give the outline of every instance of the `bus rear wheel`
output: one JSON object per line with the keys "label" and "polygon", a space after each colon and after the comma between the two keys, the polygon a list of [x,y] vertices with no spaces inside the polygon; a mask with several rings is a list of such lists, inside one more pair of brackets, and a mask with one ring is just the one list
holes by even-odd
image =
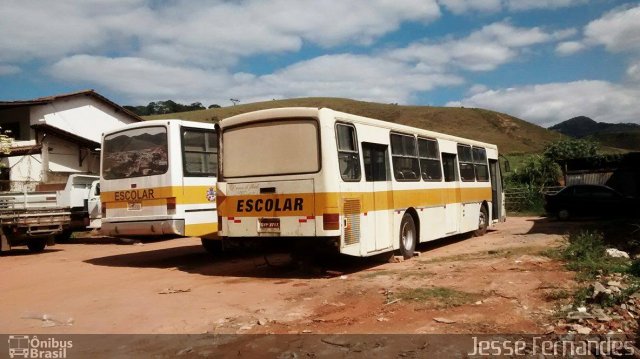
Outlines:
{"label": "bus rear wheel", "polygon": [[417,233],[415,224],[413,218],[409,213],[405,213],[402,219],[400,226],[400,231],[399,235],[400,247],[399,251],[403,258],[406,259],[413,257],[415,249],[417,238]]}
{"label": "bus rear wheel", "polygon": [[488,225],[488,215],[487,210],[485,206],[481,206],[479,216],[478,228],[475,232],[474,230],[474,236],[478,237],[483,235],[486,234]]}
{"label": "bus rear wheel", "polygon": [[217,240],[207,239],[201,238],[201,241],[202,245],[206,251],[210,253],[215,255],[220,254],[223,250],[223,245],[222,240]]}

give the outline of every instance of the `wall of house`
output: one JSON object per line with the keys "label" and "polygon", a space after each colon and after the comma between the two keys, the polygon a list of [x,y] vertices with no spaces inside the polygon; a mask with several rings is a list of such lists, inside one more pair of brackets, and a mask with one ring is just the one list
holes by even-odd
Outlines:
{"label": "wall of house", "polygon": [[86,148],[82,149],[82,155],[83,157],[82,164],[80,164],[80,150],[78,145],[53,135],[48,135],[49,153],[49,172],[84,173],[99,174],[99,156],[96,154],[89,154]]}
{"label": "wall of house", "polygon": [[16,191],[22,191],[24,190],[31,191],[35,190],[36,185],[41,182],[42,158],[40,154],[36,154],[21,156],[14,156],[2,158],[1,163],[6,167],[10,169],[10,174],[9,178],[11,185],[9,190]]}
{"label": "wall of house", "polygon": [[50,104],[41,106],[35,106],[31,108],[31,125],[42,124],[46,124],[60,129],[84,138],[100,143],[102,133],[109,130],[115,129],[136,121],[124,113],[116,110],[115,108],[104,103],[91,96],[81,95],[67,98],[59,99]]}

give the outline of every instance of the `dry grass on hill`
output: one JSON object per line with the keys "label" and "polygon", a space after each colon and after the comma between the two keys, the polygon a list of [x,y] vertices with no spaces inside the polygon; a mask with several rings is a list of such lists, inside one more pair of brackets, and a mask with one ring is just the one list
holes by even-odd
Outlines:
{"label": "dry grass on hill", "polygon": [[367,102],[338,98],[300,98],[298,99],[277,100],[204,110],[144,117],[148,119],[177,118],[194,121],[214,122],[234,115],[263,109],[283,107],[326,107],[340,111],[421,128],[482,141],[497,144],[503,153],[524,153],[537,152],[543,149],[545,145],[562,137],[562,135],[508,115],[492,111],[473,108],[457,108],[418,106],[405,106]]}

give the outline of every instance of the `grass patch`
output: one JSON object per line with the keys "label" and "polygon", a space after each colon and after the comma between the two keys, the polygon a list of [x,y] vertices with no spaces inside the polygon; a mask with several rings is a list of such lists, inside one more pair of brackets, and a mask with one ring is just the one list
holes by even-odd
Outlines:
{"label": "grass patch", "polygon": [[444,287],[434,287],[430,288],[422,288],[404,289],[397,293],[395,297],[404,300],[432,304],[438,307],[454,307],[474,302],[480,298],[479,294],[470,293]]}
{"label": "grass patch", "polygon": [[362,274],[361,277],[364,279],[368,279],[375,278],[381,276],[392,276],[398,274],[399,274],[399,272],[394,270],[378,270],[376,271],[370,271]]}
{"label": "grass patch", "polygon": [[559,251],[555,254],[565,261],[567,269],[577,272],[577,280],[589,280],[594,278],[599,274],[607,275],[613,273],[627,273],[630,267],[628,259],[620,258],[613,258],[607,255],[602,233],[595,231],[582,231],[582,232],[570,234],[568,238],[568,245],[563,249]]}
{"label": "grass patch", "polygon": [[369,279],[376,278],[380,276],[401,276],[404,278],[419,278],[427,276],[432,276],[437,274],[429,271],[419,270],[380,270],[378,271],[373,271],[364,273],[360,276],[364,279]]}
{"label": "grass patch", "polygon": [[567,299],[571,297],[572,297],[572,293],[568,291],[565,289],[560,289],[558,290],[554,290],[547,293],[546,292],[545,299],[548,301],[553,301]]}
{"label": "grass patch", "polygon": [[[515,247],[507,249],[493,250],[455,255],[423,260],[419,260],[425,264],[431,264],[445,262],[456,262],[474,260],[478,260],[490,258],[497,258],[501,257],[508,258],[514,256],[527,254],[534,255],[540,255],[547,250],[540,249],[543,247],[529,246],[524,246],[522,247]],[[549,255],[543,254],[547,256]]]}

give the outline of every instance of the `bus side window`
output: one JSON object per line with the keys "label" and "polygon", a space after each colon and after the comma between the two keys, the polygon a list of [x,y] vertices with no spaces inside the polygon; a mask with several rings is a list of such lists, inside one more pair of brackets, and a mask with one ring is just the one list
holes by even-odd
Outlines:
{"label": "bus side window", "polygon": [[456,155],[448,153],[442,153],[442,159],[444,175],[445,182],[454,182],[458,180],[457,172]]}
{"label": "bus side window", "polygon": [[425,181],[442,181],[442,172],[437,141],[433,139],[427,139],[419,138],[418,143],[420,162],[420,166],[422,173],[422,179]]}
{"label": "bus side window", "polygon": [[489,181],[489,177],[487,161],[486,150],[483,148],[477,147],[473,147],[473,159],[475,170],[476,180],[478,181],[485,182]]}
{"label": "bus side window", "polygon": [[475,181],[475,174],[474,165],[471,146],[458,144],[457,149],[460,166],[460,176],[463,181]]}
{"label": "bus side window", "polygon": [[215,176],[217,172],[217,140],[215,132],[201,129],[191,128],[182,128],[183,169],[184,176]]}
{"label": "bus side window", "polygon": [[419,181],[420,177],[420,168],[417,150],[416,137],[409,135],[392,134],[390,135],[391,143],[391,149],[394,174],[395,179],[399,181]]}
{"label": "bus side window", "polygon": [[357,143],[356,130],[354,126],[345,124],[338,124],[336,126],[336,133],[338,149],[339,170],[342,178],[345,181],[360,181],[361,177],[361,173],[358,148]]}

